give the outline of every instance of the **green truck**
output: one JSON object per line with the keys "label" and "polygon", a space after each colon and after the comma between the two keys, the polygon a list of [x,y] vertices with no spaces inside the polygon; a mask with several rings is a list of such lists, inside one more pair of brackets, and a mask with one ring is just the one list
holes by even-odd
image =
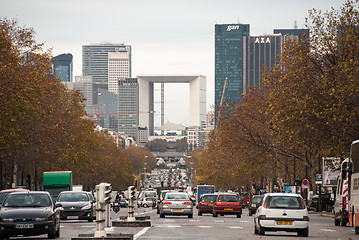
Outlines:
{"label": "green truck", "polygon": [[43,184],[44,190],[49,192],[54,200],[55,202],[60,192],[65,191],[71,191],[73,187],[72,176],[72,171],[53,171],[49,172],[44,172],[43,175]]}

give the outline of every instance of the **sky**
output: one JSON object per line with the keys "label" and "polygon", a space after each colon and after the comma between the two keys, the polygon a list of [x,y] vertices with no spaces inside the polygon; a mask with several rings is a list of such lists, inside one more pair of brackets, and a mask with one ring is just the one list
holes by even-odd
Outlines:
{"label": "sky", "polygon": [[[207,111],[213,110],[214,98],[214,24],[233,24],[237,23],[250,24],[250,35],[254,36],[273,33],[273,29],[293,28],[296,21],[298,28],[305,28],[305,18],[309,16],[308,11],[313,8],[324,12],[332,8],[339,9],[345,1],[341,0],[225,0],[127,0],[21,0],[0,0],[0,18],[17,19],[21,26],[32,27],[36,33],[35,38],[38,43],[45,43],[45,49],[52,48],[54,56],[70,52],[73,56],[74,76],[82,76],[82,45],[107,42],[114,43],[122,43],[132,46],[132,77],[139,75],[205,75],[207,80]],[[189,86],[185,84],[165,84],[165,122],[170,121],[188,126],[189,118]]]}

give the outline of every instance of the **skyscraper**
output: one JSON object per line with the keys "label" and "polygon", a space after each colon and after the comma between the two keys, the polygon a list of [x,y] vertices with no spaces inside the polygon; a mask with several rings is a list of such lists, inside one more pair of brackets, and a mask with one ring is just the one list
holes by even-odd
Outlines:
{"label": "skyscraper", "polygon": [[240,97],[243,92],[243,37],[249,35],[250,29],[250,24],[216,24],[215,27],[215,106],[220,105],[225,82],[225,79],[228,78],[226,85],[223,101],[232,100],[236,102],[240,102]]}
{"label": "skyscraper", "polygon": [[270,70],[275,67],[277,63],[278,57],[283,51],[284,45],[288,40],[298,41],[305,40],[309,37],[309,33],[308,29],[275,29],[274,34],[270,34],[258,36],[245,36],[243,39],[243,85],[244,93],[249,86],[256,85],[261,82],[262,78],[262,72],[265,68]]}
{"label": "skyscraper", "polygon": [[133,136],[137,136],[137,134],[139,123],[139,91],[137,78],[128,78],[124,79],[120,79],[118,82],[118,95],[119,99],[118,104],[120,114],[119,115],[118,127],[118,131]]}
{"label": "skyscraper", "polygon": [[72,82],[73,74],[73,58],[72,54],[68,53],[64,54],[62,54],[57,56],[52,59],[52,63],[53,69],[54,74],[55,74],[60,77],[63,82]]}
{"label": "skyscraper", "polygon": [[[111,84],[113,80],[112,77],[116,77],[115,70],[116,61],[112,61],[110,69],[109,68],[109,57],[113,60],[118,59],[118,57],[125,55],[128,57],[127,64],[121,66],[124,71],[127,72],[129,77],[131,76],[131,45],[118,44],[105,43],[101,44],[94,44],[86,45],[82,46],[82,57],[83,65],[82,76],[92,76],[93,82],[100,83],[109,83],[109,75],[111,76]],[[111,55],[108,53],[119,53],[117,54]],[[111,68],[111,74],[108,73]],[[117,78],[116,84],[118,80]]]}

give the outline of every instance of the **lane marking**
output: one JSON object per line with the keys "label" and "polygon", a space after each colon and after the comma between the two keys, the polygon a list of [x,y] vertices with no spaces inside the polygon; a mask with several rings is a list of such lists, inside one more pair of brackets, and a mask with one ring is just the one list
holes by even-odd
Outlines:
{"label": "lane marking", "polygon": [[226,222],[223,220],[214,220],[214,222]]}
{"label": "lane marking", "polygon": [[212,226],[197,226],[200,228],[212,228]]}
{"label": "lane marking", "polygon": [[156,225],[154,226],[159,227],[174,228],[179,228],[182,226],[178,225],[173,225],[165,224],[159,224],[161,225]]}
{"label": "lane marking", "polygon": [[141,230],[141,231],[134,235],[134,240],[135,240],[139,237],[145,233],[146,233],[147,230],[151,228],[150,227],[146,227]]}
{"label": "lane marking", "polygon": [[236,229],[243,229],[243,227],[235,226],[229,226],[229,228]]}
{"label": "lane marking", "polygon": [[332,232],[336,231],[337,230],[329,229],[320,229],[321,231]]}

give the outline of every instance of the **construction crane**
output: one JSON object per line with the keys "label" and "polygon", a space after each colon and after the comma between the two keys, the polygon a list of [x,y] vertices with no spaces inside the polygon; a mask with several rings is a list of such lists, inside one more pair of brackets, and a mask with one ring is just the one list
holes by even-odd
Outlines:
{"label": "construction crane", "polygon": [[226,88],[226,86],[228,78],[226,77],[225,79],[224,86],[221,98],[220,107],[218,113],[217,119],[219,120],[221,109],[223,102],[225,92]]}

